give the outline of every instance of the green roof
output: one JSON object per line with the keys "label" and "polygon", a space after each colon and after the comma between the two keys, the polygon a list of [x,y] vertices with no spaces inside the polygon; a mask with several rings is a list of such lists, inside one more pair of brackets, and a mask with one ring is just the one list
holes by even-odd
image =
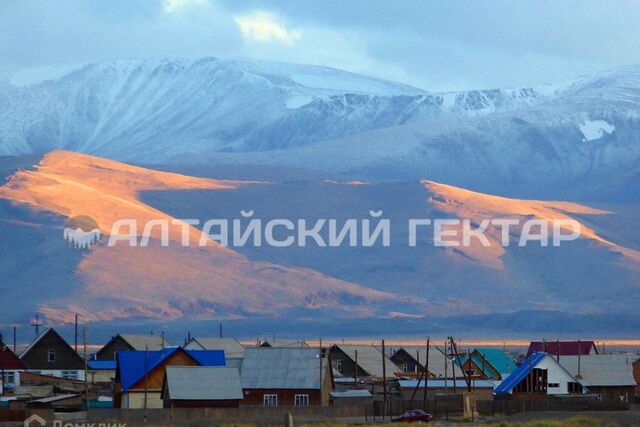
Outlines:
{"label": "green roof", "polygon": [[486,361],[491,364],[492,367],[501,374],[511,374],[516,368],[515,364],[501,349],[493,348],[481,347],[474,349],[483,356]]}

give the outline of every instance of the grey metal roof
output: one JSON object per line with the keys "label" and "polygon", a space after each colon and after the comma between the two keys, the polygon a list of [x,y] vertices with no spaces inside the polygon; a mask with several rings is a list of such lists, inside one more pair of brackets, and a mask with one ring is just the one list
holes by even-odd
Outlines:
{"label": "grey metal roof", "polygon": [[185,349],[202,350],[224,350],[225,354],[225,358],[240,358],[244,357],[244,353],[245,347],[234,338],[219,338],[216,337],[212,338],[193,338],[185,347]]}
{"label": "grey metal roof", "polygon": [[50,403],[58,401],[60,401],[72,398],[79,396],[81,394],[62,394],[64,395],[59,395],[42,398],[32,400],[28,403]]}
{"label": "grey metal roof", "polygon": [[346,390],[344,391],[331,391],[330,396],[334,398],[358,398],[365,397],[363,398],[372,397],[370,390]]}
{"label": "grey metal roof", "polygon": [[[298,348],[266,348],[246,348],[241,370],[241,381],[243,389],[320,389],[320,361],[318,349]],[[327,361],[323,358],[323,374],[326,369]]]}
{"label": "grey metal roof", "polygon": [[240,376],[236,368],[224,367],[186,366],[166,366],[166,390],[171,400],[231,400],[243,398]]}
{"label": "grey metal roof", "polygon": [[168,340],[160,335],[145,335],[123,334],[118,335],[136,350],[142,351],[146,349],[151,350],[160,350],[167,347],[170,347],[171,345]]}
{"label": "grey metal roof", "polygon": [[[428,371],[436,377],[438,378],[453,377],[451,363],[451,358],[445,357],[444,353],[439,346],[432,345],[429,350],[429,362]],[[422,366],[425,366],[426,354],[426,346],[404,346],[397,350],[403,349],[416,360],[417,360],[419,356],[419,361]],[[458,365],[456,367],[456,374],[462,374]],[[447,366],[445,369],[445,363]]]}
{"label": "grey metal roof", "polygon": [[[560,356],[560,364],[574,376],[581,376],[580,382],[587,387],[592,386],[635,386],[636,384],[633,375],[633,367],[632,369],[633,358],[627,355],[609,354],[591,354],[593,355],[573,356]],[[580,358],[580,368],[578,371],[578,358]]]}
{"label": "grey metal roof", "polygon": [[[336,344],[336,346],[346,354],[349,358],[355,362],[357,349],[358,365],[367,372],[369,376],[382,378],[383,374],[383,365],[382,361],[383,357],[381,350],[372,345],[362,345]],[[387,377],[394,377],[393,373],[397,371],[397,367],[389,358],[385,356],[386,371]]]}

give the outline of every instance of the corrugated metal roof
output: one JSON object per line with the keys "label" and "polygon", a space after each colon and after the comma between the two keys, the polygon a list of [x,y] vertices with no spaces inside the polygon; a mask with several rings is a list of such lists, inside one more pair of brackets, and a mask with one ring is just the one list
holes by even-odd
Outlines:
{"label": "corrugated metal roof", "polygon": [[208,350],[225,350],[225,358],[243,358],[245,347],[234,338],[193,338],[185,347],[185,349],[192,349],[197,350],[201,349]]}
{"label": "corrugated metal roof", "polygon": [[237,368],[221,367],[189,367],[167,366],[166,371],[166,386],[171,400],[228,400],[243,399],[243,394],[239,374]]}
{"label": "corrugated metal roof", "polygon": [[343,391],[331,391],[330,396],[334,398],[363,398],[372,397],[371,392],[367,390],[347,390]]}
{"label": "corrugated metal roof", "polygon": [[597,348],[595,345],[594,341],[586,340],[588,341],[532,341],[528,349],[527,356],[533,353],[540,352],[545,352],[552,355],[586,355],[590,354],[592,352],[597,353]]}
{"label": "corrugated metal roof", "polygon": [[[474,350],[474,352],[478,352],[493,368],[505,377],[513,372],[516,368],[515,364],[501,349],[493,348],[479,347]],[[480,359],[480,366],[482,362]]]}
{"label": "corrugated metal roof", "polygon": [[[632,358],[626,355],[604,354],[594,354],[596,355],[570,356],[560,356],[560,364],[574,376],[580,375],[581,383],[586,386],[635,386],[636,382],[633,376]],[[578,359],[580,359],[580,368],[578,371]]]}
{"label": "corrugated metal roof", "polygon": [[[429,350],[429,362],[428,371],[436,377],[441,378],[452,376],[451,358],[445,357],[444,353],[439,346],[431,346]],[[424,366],[426,358],[426,346],[405,346],[398,350],[405,350],[414,360],[418,361],[419,356],[420,365]],[[447,365],[445,369],[445,364]]]}
{"label": "corrugated metal roof", "polygon": [[171,344],[161,335],[151,335],[153,334],[146,335],[124,334],[120,334],[118,335],[136,350],[142,351],[146,349],[151,350],[160,350],[167,347],[171,347]]}
{"label": "corrugated metal roof", "polygon": [[[318,350],[301,348],[266,348],[245,348],[245,355],[241,369],[241,383],[243,389],[320,389],[320,362]],[[323,365],[327,363],[326,359],[323,359]]]}
{"label": "corrugated metal roof", "polygon": [[[355,362],[357,349],[358,365],[367,372],[368,375],[374,377],[383,377],[383,367],[382,360],[383,356],[381,350],[372,345],[362,345],[336,344],[335,346],[344,352],[349,358]],[[386,363],[386,371],[387,377],[393,377],[393,373],[397,371],[396,365],[385,355]]]}
{"label": "corrugated metal roof", "polygon": [[[147,368],[147,372],[151,372],[166,359],[177,351],[185,351],[179,347],[175,347],[154,351],[120,351],[116,353],[117,361],[117,368],[119,372],[122,387],[122,391],[126,391],[133,386],[145,376],[145,365]],[[224,352],[220,350],[186,350],[187,354],[193,358],[198,363],[203,366],[225,366]]]}

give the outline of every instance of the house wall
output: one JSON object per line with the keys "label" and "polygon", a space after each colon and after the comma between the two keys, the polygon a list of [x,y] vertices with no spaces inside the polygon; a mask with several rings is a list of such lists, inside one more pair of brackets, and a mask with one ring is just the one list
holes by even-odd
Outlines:
{"label": "house wall", "polygon": [[319,389],[243,389],[244,398],[240,403],[241,406],[264,406],[264,394],[276,394],[278,397],[278,406],[295,406],[295,394],[305,394],[309,395],[309,406],[321,406],[321,401]]}
{"label": "house wall", "polygon": [[633,375],[635,380],[638,385],[636,388],[636,395],[640,397],[640,359],[639,359],[632,363],[633,371]]}
{"label": "house wall", "polygon": [[423,372],[424,368],[423,368],[422,364],[418,364],[414,357],[410,355],[403,349],[396,352],[390,359],[397,367],[399,372],[404,372],[404,365],[407,365],[407,372]]}
{"label": "house wall", "polygon": [[109,383],[113,381],[112,379],[115,378],[115,370],[88,370],[87,375],[88,381],[92,383]]}
{"label": "house wall", "polygon": [[[144,409],[145,395],[144,391],[130,391],[122,394],[122,408],[127,409]],[[163,408],[163,401],[161,397],[161,393],[158,391],[147,391],[147,408],[152,409],[159,409]]]}
{"label": "house wall", "polygon": [[[354,361],[347,355],[341,350],[337,347],[332,347],[329,354],[330,356],[331,365],[335,372],[339,372],[341,376],[348,377],[355,377],[356,371],[356,365]],[[362,368],[358,367],[357,369],[358,377],[363,378],[368,375]],[[337,371],[338,361],[342,362],[341,363],[341,370]],[[388,367],[391,369],[392,367]]]}
{"label": "house wall", "polygon": [[589,386],[589,392],[598,394],[601,396],[601,400],[606,401],[614,401],[631,402],[635,391],[635,387],[631,386],[623,387],[625,386]]}
{"label": "house wall", "polygon": [[231,400],[179,400],[165,401],[165,408],[226,408],[239,407],[240,401],[239,399],[235,399]]}
{"label": "house wall", "polygon": [[[40,375],[51,376],[53,377],[67,379],[80,381],[84,381],[85,375],[85,371],[82,369],[57,370],[39,369],[31,369],[21,373],[22,376],[25,372]],[[63,372],[69,374],[73,373],[74,376],[63,376]]]}
{"label": "house wall", "polygon": [[[51,330],[45,333],[35,345],[21,359],[27,366],[31,370],[51,371],[68,370],[84,370],[84,360],[56,333]],[[48,361],[48,354],[49,350],[55,351],[55,359],[52,363]]]}
{"label": "house wall", "polygon": [[110,341],[101,349],[96,353],[95,360],[115,360],[117,351],[126,351],[134,350],[127,342],[118,335]]}
{"label": "house wall", "polygon": [[[569,382],[575,382],[572,376],[565,371],[551,356],[546,356],[533,368],[537,369],[546,370],[547,374],[547,395],[558,395],[569,394]],[[553,383],[557,383],[559,387],[548,387],[548,385]],[[526,381],[525,377],[521,383]]]}

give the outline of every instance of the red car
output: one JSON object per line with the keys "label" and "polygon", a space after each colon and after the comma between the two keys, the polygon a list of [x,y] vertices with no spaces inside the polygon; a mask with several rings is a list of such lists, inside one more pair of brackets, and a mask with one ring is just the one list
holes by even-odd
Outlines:
{"label": "red car", "polygon": [[409,423],[416,422],[428,422],[434,419],[432,415],[422,410],[413,410],[405,412],[403,415],[391,419],[394,422],[405,422]]}

